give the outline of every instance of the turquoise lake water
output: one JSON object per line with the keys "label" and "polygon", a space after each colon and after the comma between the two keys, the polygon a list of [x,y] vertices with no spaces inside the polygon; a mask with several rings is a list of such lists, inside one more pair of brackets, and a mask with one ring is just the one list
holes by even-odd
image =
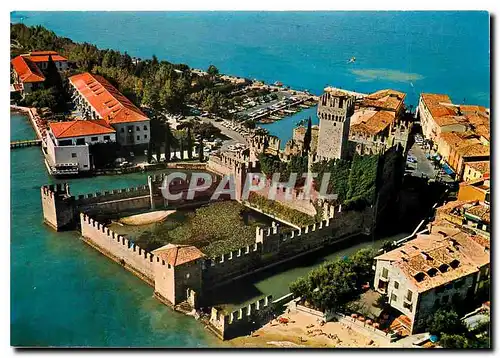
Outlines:
{"label": "turquoise lake water", "polygon": [[[319,94],[325,85],[333,85],[364,92],[390,87],[408,92],[408,103],[415,103],[420,92],[446,92],[457,102],[465,101],[489,106],[488,13],[272,13],[98,13],[16,12],[11,15],[11,21],[22,21],[27,25],[41,24],[63,36],[129,52],[133,56],[148,57],[155,53],[159,58],[203,68],[212,62],[224,72],[273,82],[279,80],[290,86],[306,89]],[[151,288],[80,241],[76,233],[56,233],[42,224],[40,185],[56,182],[47,175],[39,147],[11,150],[11,344],[18,346],[63,346],[208,347],[222,345],[195,320],[173,312],[153,298]],[[145,184],[145,174],[132,174],[124,176],[69,180],[73,194],[78,194]],[[281,276],[263,278],[252,283],[256,293],[274,291],[281,293],[286,281],[314,266],[315,262],[284,272]],[[265,127],[284,141],[289,138],[295,122],[310,115],[317,122],[313,108]],[[25,117],[13,114],[11,118],[11,140],[35,138],[35,134]],[[356,64],[347,66],[346,61],[356,55]],[[237,292],[241,287],[228,287],[228,291]],[[246,302],[246,298],[237,298],[236,302]]]}
{"label": "turquoise lake water", "polygon": [[[416,104],[419,92],[448,93],[456,103],[464,101],[489,106],[489,16],[487,12],[406,12],[199,12],[195,13],[183,12],[160,13],[156,12],[13,12],[10,20],[14,22],[22,21],[28,25],[44,25],[58,34],[75,40],[94,43],[100,47],[118,49],[139,57],[151,57],[154,53],[158,58],[206,69],[212,62],[224,73],[262,79],[268,82],[281,81],[287,85],[319,94],[327,84],[363,92],[367,92],[389,87],[408,93],[407,103]],[[346,63],[353,55],[357,61],[352,64]]]}

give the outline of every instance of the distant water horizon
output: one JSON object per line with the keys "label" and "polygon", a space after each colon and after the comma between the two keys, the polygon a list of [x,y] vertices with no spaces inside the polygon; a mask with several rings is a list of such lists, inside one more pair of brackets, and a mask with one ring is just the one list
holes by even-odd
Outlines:
{"label": "distant water horizon", "polygon": [[[154,53],[159,59],[177,63],[185,63],[191,67],[205,69],[211,64],[216,65],[222,73],[264,80],[268,83],[279,81],[296,89],[307,89],[318,95],[329,85],[362,92],[372,92],[386,87],[407,92],[406,104],[416,106],[420,92],[447,93],[455,103],[477,104],[490,107],[490,59],[489,14],[484,11],[464,11],[342,12],[118,12],[11,12],[11,22],[45,26],[60,36],[68,37],[77,42],[89,42],[99,47],[125,51],[134,57],[151,58]],[[356,57],[355,63],[348,63],[351,57]]]}
{"label": "distant water horizon", "polygon": [[[267,82],[282,81],[285,85],[319,94],[327,84],[367,93],[384,88],[393,88],[407,93],[407,104],[415,105],[420,92],[448,93],[453,101],[489,106],[489,15],[485,12],[303,12],[192,12],[12,12],[10,21],[43,26],[77,42],[88,42],[104,48],[126,51],[132,56],[149,58],[154,54],[160,59],[202,69],[213,63],[224,73],[263,80]],[[39,186],[61,182],[48,175],[39,147],[31,147],[10,151],[11,199],[11,292],[11,345],[50,347],[218,347],[227,345],[211,335],[198,321],[175,312],[155,299],[149,286],[81,241],[77,232],[56,233],[43,223]],[[68,179],[73,195],[145,184],[146,174],[137,173],[126,175]],[[302,117],[312,116],[316,125],[315,109],[311,108],[286,119],[264,126],[284,141],[290,137],[295,123]],[[34,132],[25,116],[11,113],[11,140],[35,138]],[[276,278],[255,283],[255,287],[265,289],[275,286]],[[283,285],[292,275],[288,273],[281,277]],[[353,55],[356,59],[355,64],[346,64]]]}

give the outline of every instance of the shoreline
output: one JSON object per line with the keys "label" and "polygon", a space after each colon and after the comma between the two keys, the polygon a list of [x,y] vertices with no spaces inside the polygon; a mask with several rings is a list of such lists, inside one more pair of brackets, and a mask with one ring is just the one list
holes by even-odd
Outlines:
{"label": "shoreline", "polygon": [[[369,336],[361,333],[339,322],[330,321],[322,325],[318,322],[318,318],[300,311],[293,311],[281,315],[249,335],[235,338],[231,340],[227,341],[232,347],[245,348],[382,348],[395,347],[395,345],[383,341],[375,336]],[[286,318],[289,323],[283,324],[278,321],[279,318]]]}

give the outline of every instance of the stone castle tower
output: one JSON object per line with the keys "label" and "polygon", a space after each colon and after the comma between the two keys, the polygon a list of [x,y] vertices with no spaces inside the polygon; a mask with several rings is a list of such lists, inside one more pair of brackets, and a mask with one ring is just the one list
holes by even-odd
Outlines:
{"label": "stone castle tower", "polygon": [[354,111],[354,102],[355,98],[344,92],[327,88],[319,100],[317,114],[320,122],[316,160],[324,160],[344,158],[348,155],[348,139],[350,124],[350,119]]}

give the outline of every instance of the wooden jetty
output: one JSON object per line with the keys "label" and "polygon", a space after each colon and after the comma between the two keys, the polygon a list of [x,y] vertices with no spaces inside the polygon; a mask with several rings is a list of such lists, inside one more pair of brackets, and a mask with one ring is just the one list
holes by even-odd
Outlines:
{"label": "wooden jetty", "polygon": [[36,146],[41,146],[42,140],[40,139],[36,139],[34,140],[24,140],[14,141],[10,143],[10,147],[11,149],[27,147]]}

